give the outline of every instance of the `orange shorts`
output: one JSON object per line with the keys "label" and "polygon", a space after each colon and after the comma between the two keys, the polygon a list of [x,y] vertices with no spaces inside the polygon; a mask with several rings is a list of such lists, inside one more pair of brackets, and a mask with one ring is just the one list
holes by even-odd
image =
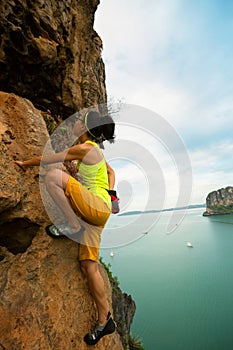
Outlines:
{"label": "orange shorts", "polygon": [[74,211],[80,219],[81,225],[85,227],[85,231],[79,239],[79,253],[78,260],[89,260],[98,261],[98,257],[102,231],[109,217],[111,212],[108,206],[100,197],[96,196],[86,189],[82,184],[72,177],[70,176],[66,187],[65,194],[69,200]]}

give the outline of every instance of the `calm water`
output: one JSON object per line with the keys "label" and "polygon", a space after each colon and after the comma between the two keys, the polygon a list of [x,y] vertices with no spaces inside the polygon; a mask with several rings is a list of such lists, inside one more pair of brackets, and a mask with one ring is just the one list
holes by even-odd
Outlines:
{"label": "calm water", "polygon": [[[229,215],[211,218],[202,217],[203,209],[189,210],[181,224],[173,234],[166,236],[165,227],[171,214],[165,213],[151,231],[142,238],[131,244],[120,248],[114,248],[114,257],[110,257],[110,249],[102,249],[100,254],[106,262],[111,262],[113,273],[118,276],[121,288],[133,297],[136,302],[137,310],[131,330],[133,334],[140,335],[146,350],[233,350],[233,215]],[[185,245],[188,241],[192,242],[194,248],[189,248]],[[127,220],[127,217],[118,217],[118,220]],[[142,220],[147,220],[145,216],[150,214],[141,216]],[[135,229],[131,224],[131,230]]]}

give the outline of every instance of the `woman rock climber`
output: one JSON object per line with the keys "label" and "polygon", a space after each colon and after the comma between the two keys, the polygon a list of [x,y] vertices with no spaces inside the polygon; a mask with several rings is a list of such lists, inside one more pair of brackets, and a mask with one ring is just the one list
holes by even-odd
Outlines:
{"label": "woman rock climber", "polygon": [[55,203],[63,213],[67,220],[67,225],[60,226],[50,225],[46,228],[47,233],[53,237],[58,237],[66,235],[79,241],[79,254],[78,258],[80,262],[81,270],[87,278],[89,286],[97,308],[98,316],[98,321],[93,331],[85,335],[84,340],[88,345],[95,345],[102,337],[115,331],[115,324],[111,316],[105,292],[104,283],[98,267],[98,258],[100,243],[100,235],[111,213],[111,197],[108,190],[113,190],[115,181],[115,175],[113,170],[106,161],[98,144],[107,140],[112,142],[114,138],[115,124],[110,116],[100,116],[99,112],[91,111],[80,116],[74,125],[74,134],[77,138],[79,143],[64,151],[45,156],[37,156],[25,161],[18,161],[14,162],[25,172],[27,167],[43,165],[76,160],[78,163],[78,170],[84,183],[82,184],[67,173],[57,168],[49,170],[45,177],[45,182],[46,188]]}

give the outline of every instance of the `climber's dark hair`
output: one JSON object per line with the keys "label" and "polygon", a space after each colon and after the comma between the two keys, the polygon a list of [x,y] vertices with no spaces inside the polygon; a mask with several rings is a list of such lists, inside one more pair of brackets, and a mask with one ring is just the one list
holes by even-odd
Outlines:
{"label": "climber's dark hair", "polygon": [[102,143],[103,141],[107,140],[111,143],[113,143],[115,138],[114,134],[115,130],[115,124],[111,116],[107,115],[105,116],[101,116],[98,112],[92,111],[85,113],[84,120],[84,122],[87,129],[87,131],[90,137],[98,143]]}

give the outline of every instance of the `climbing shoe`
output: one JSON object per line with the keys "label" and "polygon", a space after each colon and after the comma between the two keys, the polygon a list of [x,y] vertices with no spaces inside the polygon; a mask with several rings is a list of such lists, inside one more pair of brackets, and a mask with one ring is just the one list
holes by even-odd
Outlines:
{"label": "climbing shoe", "polygon": [[45,228],[48,235],[54,238],[57,238],[66,236],[71,238],[73,237],[77,238],[79,234],[80,236],[85,230],[85,229],[82,225],[78,232],[71,233],[69,229],[66,227],[62,225],[59,227],[58,227],[54,225],[49,225]]}
{"label": "climbing shoe", "polygon": [[104,336],[110,334],[114,332],[116,327],[111,315],[110,311],[108,314],[106,323],[102,326],[100,326],[98,322],[97,322],[93,331],[85,335],[84,340],[88,345],[94,345]]}

